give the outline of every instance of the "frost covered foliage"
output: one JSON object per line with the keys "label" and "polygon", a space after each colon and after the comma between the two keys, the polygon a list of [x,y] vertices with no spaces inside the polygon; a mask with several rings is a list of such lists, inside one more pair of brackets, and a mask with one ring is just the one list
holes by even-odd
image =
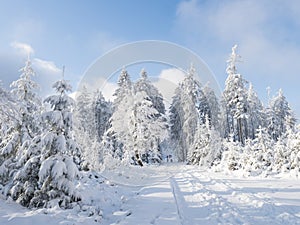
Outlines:
{"label": "frost covered foliage", "polygon": [[267,128],[269,133],[274,140],[276,140],[289,129],[293,128],[295,126],[296,120],[290,107],[284,95],[283,96],[283,91],[280,89],[277,96],[273,97],[271,100],[267,109]]}
{"label": "frost covered foliage", "polygon": [[60,80],[53,85],[58,94],[46,98],[45,102],[50,104],[51,110],[42,114],[42,120],[45,127],[42,133],[31,141],[20,159],[20,163],[23,165],[14,177],[12,187],[10,193],[13,199],[28,207],[51,207],[58,205],[63,208],[71,207],[72,202],[80,200],[80,197],[76,191],[75,184],[76,180],[79,176],[80,150],[72,137],[72,108],[74,104],[73,100],[66,93],[71,90],[71,86],[64,80]]}
{"label": "frost covered foliage", "polygon": [[97,140],[100,142],[102,140],[104,133],[108,130],[109,126],[109,120],[112,114],[112,104],[110,101],[106,101],[101,91],[97,91],[94,96],[93,103],[93,109],[95,109],[95,121],[97,136]]}
{"label": "frost covered foliage", "polygon": [[157,88],[152,84],[148,78],[147,72],[143,69],[142,69],[141,73],[141,77],[134,85],[134,89],[135,93],[141,92],[145,92],[147,96],[149,96],[154,108],[161,114],[165,114],[165,106],[163,101],[163,97]]}
{"label": "frost covered foliage", "polygon": [[74,100],[67,95],[67,92],[71,91],[71,87],[66,80],[59,80],[52,86],[58,94],[48,97],[44,101],[50,104],[52,110],[43,114],[43,118],[47,125],[47,128],[42,137],[43,144],[41,162],[41,166],[39,170],[39,184],[41,188],[36,197],[32,201],[39,206],[46,200],[48,202],[53,199],[58,199],[58,204],[62,207],[68,207],[71,202],[79,200],[80,198],[76,192],[74,183],[79,174],[78,167],[81,161],[81,153],[76,143],[72,137],[72,113],[71,111],[74,106]]}
{"label": "frost covered foliage", "polygon": [[1,107],[1,114],[3,114],[2,120],[4,120],[1,124],[6,124],[6,128],[5,132],[1,138],[0,155],[0,160],[1,164],[0,169],[1,181],[5,184],[17,168],[16,162],[17,160],[17,155],[21,154],[28,141],[40,133],[40,108],[41,102],[36,92],[38,86],[31,78],[34,74],[29,58],[26,62],[24,67],[20,70],[21,74],[20,78],[11,84],[11,95],[14,96],[14,100],[8,93],[2,91],[1,96],[8,102]]}
{"label": "frost covered foliage", "polygon": [[[199,81],[196,80],[194,76],[195,74],[195,70],[193,66],[191,66],[183,82],[176,88],[175,92],[170,109],[170,122],[171,140],[176,143],[176,149],[175,149],[178,160],[183,162],[187,160],[188,151],[192,146],[194,142],[194,138],[197,128],[197,124],[204,124],[208,115],[208,121],[211,121],[212,115],[211,109],[216,109],[218,106],[211,107],[204,93],[202,86]],[[217,102],[212,102],[213,105]]]}
{"label": "frost covered foliage", "polygon": [[38,180],[39,182],[39,169],[41,165],[41,154],[42,144],[41,135],[38,135],[29,142],[24,146],[24,150],[18,158],[18,170],[14,175],[12,179],[12,184],[9,185],[9,189],[10,189],[8,194],[16,201],[22,205],[28,207],[34,207],[36,206],[31,204],[31,201],[39,187]]}
{"label": "frost covered foliage", "polygon": [[223,93],[223,104],[224,104],[226,120],[225,135],[227,138],[231,134],[233,134],[233,138],[238,141],[244,144],[246,139],[248,138],[247,119],[249,117],[247,95],[246,82],[241,74],[237,73],[236,63],[240,60],[240,56],[236,53],[237,45],[232,48],[232,52],[227,62],[228,63],[226,71],[228,75],[225,84],[225,89]]}
{"label": "frost covered foliage", "polygon": [[214,127],[211,127],[209,123],[209,122],[208,118],[205,124],[198,124],[197,131],[196,131],[194,143],[192,147],[189,152],[188,159],[188,163],[191,164],[202,166],[210,168],[213,165],[219,163],[220,159],[221,159],[222,145],[222,141],[218,132],[215,131]]}
{"label": "frost covered foliage", "polygon": [[244,148],[244,150],[241,159],[242,157],[242,166],[245,171],[250,173],[250,175],[257,175],[262,174],[267,175],[272,172],[272,167],[274,159],[274,150],[273,146],[274,146],[273,142],[270,137],[265,128],[261,128],[257,129],[256,138],[253,140],[249,140]]}
{"label": "frost covered foliage", "polygon": [[[130,153],[129,157],[131,158],[135,156],[137,161],[141,158],[142,162],[151,163],[158,163],[162,160],[161,153],[159,146],[160,142],[167,137],[167,126],[166,119],[154,106],[151,100],[147,94],[143,91],[136,93],[134,97],[133,108],[132,108],[128,126],[131,139],[129,146],[127,146],[128,153]],[[132,152],[129,150],[132,149]]]}
{"label": "frost covered foliage", "polygon": [[97,91],[97,92],[93,94],[88,92],[88,91],[85,85],[82,89],[78,94],[76,98],[76,109],[74,114],[75,120],[75,135],[77,142],[80,146],[82,150],[83,161],[83,165],[84,169],[95,169],[101,162],[103,157],[102,153],[99,148],[102,137],[104,132],[107,128],[109,118],[111,114],[110,110],[111,110],[109,103],[106,102],[101,92]]}
{"label": "frost covered foliage", "polygon": [[232,138],[230,141],[223,140],[224,151],[222,153],[222,158],[219,164],[214,167],[218,170],[239,170],[243,171],[244,175],[251,176],[267,176],[280,173],[289,173],[290,175],[298,177],[300,172],[300,138],[299,125],[297,128],[287,130],[276,142],[268,133],[266,128],[259,128],[256,132],[256,138],[252,140],[248,139],[244,145],[238,142],[234,142]]}
{"label": "frost covered foliage", "polygon": [[11,95],[11,93],[6,90],[2,87],[2,84],[0,80],[0,144],[5,137],[9,128],[15,126],[15,125],[19,120],[19,111],[16,103],[16,99]]}
{"label": "frost covered foliage", "polygon": [[16,98],[20,105],[20,109],[21,119],[20,123],[21,143],[22,145],[26,140],[31,139],[37,134],[41,131],[40,122],[41,100],[36,92],[38,89],[38,84],[31,79],[35,74],[35,73],[31,66],[31,61],[28,59],[26,62],[24,67],[20,70],[22,73],[19,79],[15,81],[11,84],[12,89],[11,92]]}
{"label": "frost covered foliage", "polygon": [[[107,133],[102,145],[114,146],[113,152],[110,154],[116,157],[120,157],[122,161],[128,164],[138,164],[142,166],[144,163],[161,162],[161,153],[159,145],[166,137],[167,129],[167,125],[165,116],[157,110],[160,109],[161,111],[164,107],[154,105],[155,101],[147,93],[153,91],[154,87],[148,83],[145,72],[142,73],[142,77],[135,89],[134,90],[126,70],[122,70],[119,80],[119,87],[115,93],[116,98],[114,102],[114,111],[111,117],[110,122],[111,126]],[[115,144],[111,143],[114,142],[113,138],[115,138]]]}
{"label": "frost covered foliage", "polygon": [[20,121],[20,117],[16,101],[11,95],[10,93],[5,90],[0,86],[0,129],[1,127],[0,134],[0,184],[5,185],[9,180],[12,174],[15,170],[14,167],[15,159],[18,150],[20,146],[20,137],[19,130],[15,128],[18,127]]}
{"label": "frost covered foliage", "polygon": [[284,136],[280,137],[278,141],[276,142],[275,149],[273,166],[273,170],[276,172],[286,172],[291,171],[297,176],[299,176],[300,168],[300,126],[298,125],[295,130],[289,129],[288,129]]}
{"label": "frost covered foliage", "polygon": [[220,163],[216,167],[222,171],[225,170],[237,170],[241,169],[241,160],[243,149],[241,143],[237,142],[234,141],[232,136],[231,136],[228,141],[224,139],[222,156],[221,159]]}

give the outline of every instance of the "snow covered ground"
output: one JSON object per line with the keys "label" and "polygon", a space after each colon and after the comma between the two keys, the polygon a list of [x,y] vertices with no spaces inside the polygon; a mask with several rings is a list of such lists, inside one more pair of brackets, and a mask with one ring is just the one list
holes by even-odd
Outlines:
{"label": "snow covered ground", "polygon": [[244,177],[238,173],[222,173],[204,170],[198,167],[179,164],[167,164],[162,166],[134,167],[121,167],[113,170],[105,169],[100,176],[95,173],[88,174],[91,179],[85,178],[77,184],[77,188],[82,194],[84,204],[69,210],[62,210],[57,208],[49,209],[41,209],[33,211],[26,209],[11,201],[5,201],[2,197],[0,201],[0,224],[6,224],[11,225],[20,224],[24,225],[29,224],[118,224],[122,225],[127,224],[178,224],[182,225],[205,224],[300,224],[300,183],[299,179],[281,175],[269,178],[255,177]]}

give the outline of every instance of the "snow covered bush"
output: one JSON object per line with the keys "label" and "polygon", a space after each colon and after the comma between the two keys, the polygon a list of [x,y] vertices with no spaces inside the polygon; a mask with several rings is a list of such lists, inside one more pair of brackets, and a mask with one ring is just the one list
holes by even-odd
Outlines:
{"label": "snow covered bush", "polygon": [[247,160],[244,159],[242,164],[243,168],[247,170],[251,175],[257,175],[264,174],[265,176],[272,172],[272,167],[274,158],[274,154],[273,143],[265,128],[261,128],[257,129],[256,137],[254,140],[250,140],[247,142],[248,146],[244,148],[243,155],[250,156],[246,158]]}
{"label": "snow covered bush", "polygon": [[224,139],[223,143],[223,147],[221,159],[219,164],[217,164],[217,170],[223,171],[230,170],[232,171],[241,169],[241,155],[243,151],[243,147],[240,142],[236,142],[234,141],[232,135],[229,140]]}
{"label": "snow covered bush", "polygon": [[210,126],[209,121],[207,116],[207,120],[205,124],[200,125],[198,124],[197,130],[195,136],[195,140],[193,145],[189,151],[188,159],[188,163],[191,164],[208,167],[209,168],[213,165],[218,163],[219,160],[220,162],[222,148],[221,144],[222,142],[219,133],[215,131],[213,127]]}

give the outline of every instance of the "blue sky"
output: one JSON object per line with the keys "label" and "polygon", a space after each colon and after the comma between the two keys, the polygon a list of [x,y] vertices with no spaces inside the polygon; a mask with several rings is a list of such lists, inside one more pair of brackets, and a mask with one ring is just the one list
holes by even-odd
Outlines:
{"label": "blue sky", "polygon": [[18,70],[26,58],[26,52],[30,51],[33,62],[38,75],[37,80],[42,83],[42,87],[50,86],[50,82],[59,78],[62,65],[66,65],[66,77],[70,80],[75,88],[88,66],[97,58],[116,46],[130,42],[144,40],[161,40],[173,42],[193,50],[206,62],[215,75],[222,88],[224,88],[226,61],[233,45],[238,44],[238,53],[242,56],[243,62],[238,65],[238,70],[247,80],[252,82],[261,99],[266,100],[266,87],[271,86],[271,95],[275,95],[278,89],[282,88],[289,102],[299,118],[300,114],[299,94],[300,68],[300,1],[265,0],[259,1],[249,0],[239,1],[193,0],[189,1],[143,0],[133,0],[73,1],[69,0],[61,1],[37,1],[33,0],[25,1],[10,0],[12,1],[1,1],[0,16],[0,78],[6,86],[20,75]]}

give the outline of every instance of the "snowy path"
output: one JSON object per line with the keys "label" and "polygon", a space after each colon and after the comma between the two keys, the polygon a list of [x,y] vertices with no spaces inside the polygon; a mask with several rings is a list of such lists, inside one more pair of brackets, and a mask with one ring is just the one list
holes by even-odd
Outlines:
{"label": "snowy path", "polygon": [[[274,178],[270,179],[262,178],[243,178],[229,177],[221,174],[202,171],[195,167],[181,166],[179,173],[173,173],[173,176],[166,177],[160,182],[155,181],[154,185],[150,185],[151,174],[148,174],[149,178],[145,187],[139,188],[131,188],[134,193],[132,197],[125,201],[121,212],[117,212],[115,216],[120,214],[123,216],[115,217],[116,220],[108,222],[107,224],[178,224],[183,225],[206,224],[270,224],[300,224],[300,182],[296,179],[281,179]],[[174,168],[168,167],[157,168],[158,170],[166,172],[170,168],[174,172]],[[131,187],[127,187],[129,192]],[[132,183],[133,186],[137,184]]]}
{"label": "snowy path", "polygon": [[[170,165],[139,167],[123,167],[103,171],[101,175],[107,179],[100,178],[98,173],[91,179],[81,180],[78,187],[84,197],[86,203],[90,204],[91,208],[87,207],[81,209],[77,208],[66,210],[55,208],[30,211],[13,202],[7,201],[0,197],[0,225],[38,224],[57,225],[77,225],[81,224],[92,225],[100,224],[129,225],[190,225],[205,224],[209,225],[220,224],[236,224],[275,225],[279,224],[290,225],[300,224],[300,180],[295,178],[281,177],[262,178],[256,177],[243,178],[238,174],[226,174],[205,171],[198,167],[179,164],[168,164]],[[101,209],[101,216],[95,215],[95,209]]]}

